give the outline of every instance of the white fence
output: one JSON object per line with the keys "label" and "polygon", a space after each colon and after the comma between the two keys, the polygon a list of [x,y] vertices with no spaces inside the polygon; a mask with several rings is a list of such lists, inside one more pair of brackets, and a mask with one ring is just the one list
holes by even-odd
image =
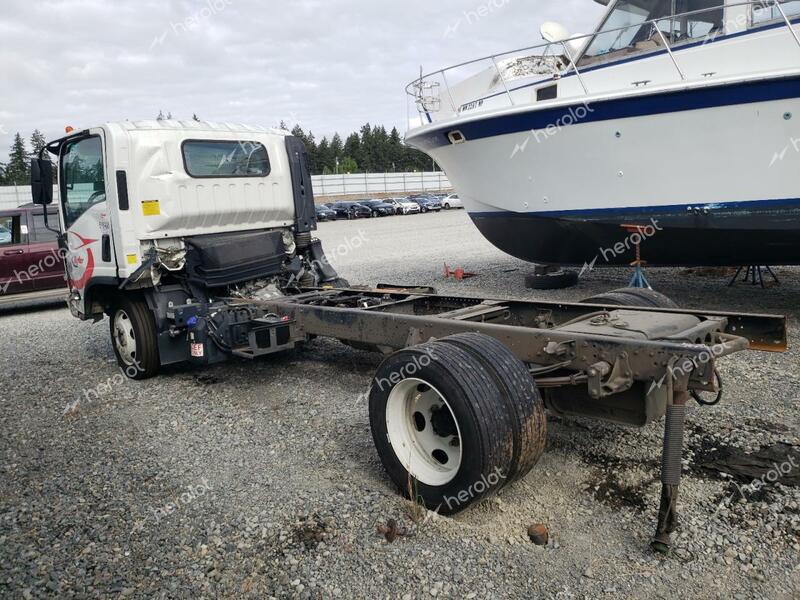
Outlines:
{"label": "white fence", "polygon": [[[0,210],[14,208],[22,205],[31,203],[32,199],[30,186],[6,186],[0,188]],[[54,199],[58,200],[58,189],[54,185]]]}
{"label": "white fence", "polygon": [[312,177],[315,196],[368,196],[372,194],[390,194],[403,195],[408,193],[442,191],[448,190],[452,187],[446,175],[442,172],[424,172],[420,173],[379,173],[317,176]]}
{"label": "white fence", "polygon": [[[409,193],[442,191],[451,189],[451,185],[446,175],[442,172],[425,172],[423,173],[382,173],[312,176],[315,195],[319,197],[328,196],[369,196],[373,194],[395,194],[399,196]],[[0,186],[0,210],[17,207],[31,202],[31,186]],[[54,187],[54,199],[58,201],[58,189]]]}

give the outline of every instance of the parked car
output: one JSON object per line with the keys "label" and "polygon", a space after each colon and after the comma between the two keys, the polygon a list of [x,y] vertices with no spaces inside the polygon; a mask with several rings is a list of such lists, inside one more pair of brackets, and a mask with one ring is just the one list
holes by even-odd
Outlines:
{"label": "parked car", "polygon": [[[44,227],[43,208],[33,205],[27,205],[16,209],[0,210],[0,294],[5,295],[17,294],[61,288],[66,290],[65,269],[62,256],[58,248],[57,235]],[[51,227],[58,229],[58,215],[55,207],[51,207],[48,212],[48,217]]]}
{"label": "parked car", "polygon": [[335,220],[337,215],[336,216],[336,211],[324,205],[317,205],[316,210],[317,220],[322,221]]}
{"label": "parked car", "polygon": [[438,212],[442,210],[442,204],[440,200],[432,196],[426,195],[415,195],[408,198],[417,203],[420,207],[422,213],[433,212]]}
{"label": "parked car", "polygon": [[396,215],[396,210],[394,206],[381,200],[363,200],[358,203],[369,208],[370,208],[372,217],[388,216]]}
{"label": "parked car", "polygon": [[398,215],[418,214],[422,211],[418,203],[412,201],[407,198],[393,198],[385,201],[386,203],[394,206]]}
{"label": "parked car", "polygon": [[464,208],[463,202],[462,202],[457,194],[453,194],[444,198],[442,202],[443,208],[447,210],[459,208]]}
{"label": "parked car", "polygon": [[335,211],[337,219],[351,219],[372,217],[372,213],[371,209],[356,202],[349,202],[344,201],[335,203],[332,209]]}

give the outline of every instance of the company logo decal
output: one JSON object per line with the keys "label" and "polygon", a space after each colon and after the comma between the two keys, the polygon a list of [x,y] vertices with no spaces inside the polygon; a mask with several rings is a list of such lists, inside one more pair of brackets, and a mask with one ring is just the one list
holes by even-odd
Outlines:
{"label": "company logo decal", "polygon": [[76,242],[70,244],[70,255],[67,261],[67,267],[72,285],[77,289],[84,289],[94,273],[95,263],[92,249],[89,247],[98,240],[85,238],[73,232],[69,232],[71,241]]}

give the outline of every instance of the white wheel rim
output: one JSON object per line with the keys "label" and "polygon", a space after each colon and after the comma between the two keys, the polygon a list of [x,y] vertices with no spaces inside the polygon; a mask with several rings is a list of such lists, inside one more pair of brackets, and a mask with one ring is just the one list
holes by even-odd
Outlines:
{"label": "white wheel rim", "polygon": [[392,389],[387,402],[386,421],[389,441],[398,459],[407,471],[417,480],[429,486],[442,486],[454,479],[460,468],[462,460],[462,439],[459,425],[451,408],[441,393],[422,379],[405,379]]}
{"label": "white wheel rim", "polygon": [[114,342],[118,352],[123,362],[128,366],[134,366],[136,363],[136,342],[135,335],[132,323],[127,313],[123,310],[118,310],[115,315],[114,320]]}

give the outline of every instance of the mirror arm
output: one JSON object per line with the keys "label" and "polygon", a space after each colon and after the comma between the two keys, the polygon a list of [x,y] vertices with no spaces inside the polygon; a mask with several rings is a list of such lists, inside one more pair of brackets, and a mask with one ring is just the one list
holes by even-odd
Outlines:
{"label": "mirror arm", "polygon": [[[64,233],[61,232],[59,222],[59,228],[55,229],[49,226],[48,211],[48,205],[43,206],[43,216],[45,228],[46,229],[58,235],[58,244],[60,248],[65,248],[66,237]],[[39,150],[39,160],[45,160],[45,152],[49,152],[46,146]],[[47,159],[51,164],[51,175],[52,173],[52,162],[48,155]],[[51,189],[52,187],[52,174],[51,176]]]}

